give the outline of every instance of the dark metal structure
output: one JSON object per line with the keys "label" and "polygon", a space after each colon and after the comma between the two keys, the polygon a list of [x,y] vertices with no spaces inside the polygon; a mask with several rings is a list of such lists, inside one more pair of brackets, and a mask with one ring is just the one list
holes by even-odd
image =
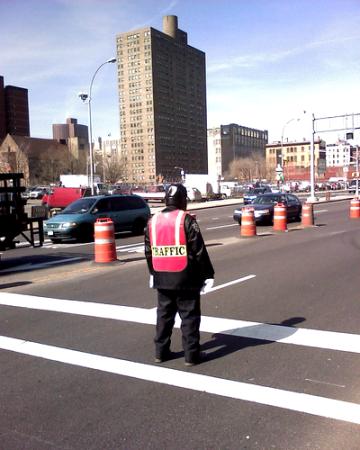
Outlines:
{"label": "dark metal structure", "polygon": [[45,217],[29,217],[25,211],[26,200],[22,198],[21,193],[25,191],[25,187],[21,185],[21,181],[24,177],[22,173],[0,173],[0,250],[4,250],[15,247],[16,241],[13,240],[21,234],[33,247],[38,246],[42,246],[44,240],[43,225],[43,221]]}

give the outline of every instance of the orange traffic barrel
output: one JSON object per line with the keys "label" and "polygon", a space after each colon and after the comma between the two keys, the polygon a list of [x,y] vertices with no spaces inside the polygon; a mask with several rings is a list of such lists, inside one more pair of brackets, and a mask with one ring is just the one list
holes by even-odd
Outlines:
{"label": "orange traffic barrel", "polygon": [[313,205],[312,203],[308,203],[306,202],[302,207],[302,225],[305,227],[314,225],[314,218]]}
{"label": "orange traffic barrel", "polygon": [[255,222],[254,209],[250,207],[244,207],[243,209],[242,207],[241,226],[241,236],[244,237],[249,237],[256,236],[256,226]]}
{"label": "orange traffic barrel", "polygon": [[94,227],[95,254],[95,262],[103,263],[115,261],[117,260],[115,240],[114,225],[113,221],[109,218],[100,218],[96,220]]}
{"label": "orange traffic barrel", "polygon": [[285,204],[280,202],[274,206],[273,225],[273,230],[276,231],[287,231],[287,209]]}
{"label": "orange traffic barrel", "polygon": [[356,197],[352,199],[350,203],[350,218],[354,218],[355,219],[360,218],[360,202],[359,198]]}

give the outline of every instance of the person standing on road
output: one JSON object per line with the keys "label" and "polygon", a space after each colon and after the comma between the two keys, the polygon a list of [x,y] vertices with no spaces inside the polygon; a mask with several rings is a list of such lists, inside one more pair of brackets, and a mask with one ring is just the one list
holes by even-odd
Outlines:
{"label": "person standing on road", "polygon": [[171,338],[176,313],[179,313],[181,320],[182,341],[186,366],[191,366],[201,362],[200,344],[200,334],[199,330],[201,317],[200,302],[200,293],[207,293],[214,284],[214,270],[198,225],[195,219],[186,212],[187,202],[187,189],[181,184],[174,184],[169,186],[165,196],[166,208],[152,217],[149,221],[145,234],[145,253],[150,275],[150,287],[158,289],[158,297],[157,318],[155,342],[155,362],[159,363],[171,359],[172,354],[170,350]]}

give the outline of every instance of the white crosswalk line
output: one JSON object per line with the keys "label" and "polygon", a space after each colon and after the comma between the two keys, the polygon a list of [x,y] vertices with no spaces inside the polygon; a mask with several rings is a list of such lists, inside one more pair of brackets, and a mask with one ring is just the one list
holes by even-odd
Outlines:
{"label": "white crosswalk line", "polygon": [[[241,320],[202,316],[200,329],[202,332],[215,333],[276,342],[287,344],[318,348],[354,353],[360,354],[360,335],[345,333],[292,327],[245,321]],[[63,300],[12,293],[0,292],[0,305],[17,307],[65,313],[93,317],[110,319],[145,324],[156,324],[156,310],[108,304],[70,300]],[[180,323],[178,318],[174,327],[180,328]]]}
{"label": "white crosswalk line", "polygon": [[301,393],[225,379],[189,372],[182,371],[98,355],[12,338],[0,336],[0,348],[5,350],[58,362],[120,375],[143,380],[211,394],[229,398],[262,404],[332,419],[344,421],[360,425],[360,408],[359,404]]}

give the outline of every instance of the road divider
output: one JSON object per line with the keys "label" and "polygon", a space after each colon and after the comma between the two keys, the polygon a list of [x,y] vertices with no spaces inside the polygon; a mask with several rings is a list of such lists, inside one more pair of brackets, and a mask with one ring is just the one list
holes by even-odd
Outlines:
{"label": "road divider", "polygon": [[95,221],[94,227],[94,234],[95,262],[100,263],[105,263],[112,262],[117,260],[116,248],[115,239],[114,229],[114,225],[113,221],[109,218],[100,218]]}
{"label": "road divider", "polygon": [[273,230],[276,231],[283,231],[281,232],[287,231],[287,212],[286,205],[282,203],[278,203],[274,206],[273,225]]}
{"label": "road divider", "polygon": [[314,216],[313,205],[312,203],[308,203],[306,202],[302,207],[302,226],[305,227],[313,226],[314,224]]}
{"label": "road divider", "polygon": [[241,220],[240,233],[242,237],[251,237],[256,236],[256,226],[255,221],[254,208],[250,207],[243,207],[242,210],[241,216]]}
{"label": "road divider", "polygon": [[352,219],[356,219],[360,218],[360,202],[359,198],[355,197],[350,202],[350,206],[349,217]]}

